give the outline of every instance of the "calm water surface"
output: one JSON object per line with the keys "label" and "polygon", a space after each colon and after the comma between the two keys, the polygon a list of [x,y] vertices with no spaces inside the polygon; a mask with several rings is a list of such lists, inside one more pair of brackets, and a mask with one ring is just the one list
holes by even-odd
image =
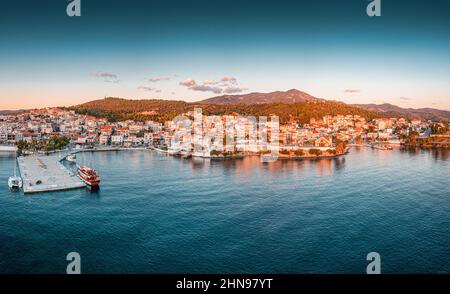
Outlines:
{"label": "calm water surface", "polygon": [[65,273],[67,253],[73,251],[81,253],[83,273],[365,273],[367,253],[373,251],[381,253],[383,273],[450,273],[450,166],[448,151],[406,150],[383,151],[368,149],[353,149],[347,156],[336,159],[285,161],[262,165],[257,158],[229,161],[184,160],[160,155],[151,151],[133,151],[78,154],[78,161],[96,167],[103,179],[101,191],[93,193],[85,189],[28,196],[8,191],[6,181],[13,171],[14,158],[4,152],[0,157],[0,273]]}

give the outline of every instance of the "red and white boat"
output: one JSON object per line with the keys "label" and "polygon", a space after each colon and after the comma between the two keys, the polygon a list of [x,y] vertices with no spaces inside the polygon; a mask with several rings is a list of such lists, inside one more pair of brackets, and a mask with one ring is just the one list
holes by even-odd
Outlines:
{"label": "red and white boat", "polygon": [[95,170],[85,166],[79,166],[77,171],[80,179],[89,186],[94,188],[98,188],[100,184],[100,178],[97,174]]}

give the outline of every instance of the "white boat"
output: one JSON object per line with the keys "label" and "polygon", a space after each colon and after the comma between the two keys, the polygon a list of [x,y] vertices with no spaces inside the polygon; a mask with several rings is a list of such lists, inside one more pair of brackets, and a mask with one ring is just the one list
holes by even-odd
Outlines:
{"label": "white boat", "polygon": [[21,177],[15,176],[10,176],[8,180],[8,185],[11,190],[17,190],[21,188],[22,186],[22,181]]}
{"label": "white boat", "polygon": [[14,171],[14,175],[9,177],[8,182],[8,187],[12,190],[17,190],[21,188],[22,188],[22,178],[16,174],[16,165],[17,163],[15,161]]}
{"label": "white boat", "polygon": [[75,154],[71,154],[67,156],[66,159],[68,161],[74,163],[76,162],[76,156]]}
{"label": "white boat", "polygon": [[278,160],[278,156],[277,156],[270,154],[263,154],[265,155],[261,155],[260,160],[263,163],[269,163],[274,162]]}
{"label": "white boat", "polygon": [[199,151],[201,152],[196,151],[198,152],[194,152],[192,153],[192,157],[208,158],[211,158],[210,152],[203,152]]}
{"label": "white boat", "polygon": [[180,151],[180,148],[174,147],[169,147],[167,151],[169,155],[178,155]]}

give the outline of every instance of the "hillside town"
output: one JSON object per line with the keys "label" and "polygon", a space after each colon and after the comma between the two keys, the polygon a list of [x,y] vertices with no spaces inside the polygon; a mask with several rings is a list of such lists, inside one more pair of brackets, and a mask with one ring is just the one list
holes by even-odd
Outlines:
{"label": "hillside town", "polygon": [[[170,121],[163,123],[152,121],[139,122],[130,120],[109,123],[106,119],[77,114],[73,111],[56,108],[48,108],[38,110],[27,111],[19,114],[0,116],[0,145],[18,146],[19,150],[36,151],[50,151],[64,147],[83,149],[90,148],[113,147],[130,148],[137,147],[156,148],[163,151],[174,152],[181,150],[194,152],[196,148],[191,141],[173,140],[176,133],[192,134],[196,123],[188,126]],[[448,148],[450,146],[449,125],[430,121],[410,120],[403,118],[381,118],[368,121],[359,115],[340,115],[332,116],[328,115],[320,119],[311,119],[310,124],[300,124],[295,122],[279,125],[279,149],[281,155],[304,155],[313,149],[311,155],[337,155],[345,150],[336,151],[336,146],[343,142],[347,145],[368,145],[373,146],[408,145]],[[266,150],[257,146],[244,150],[239,144],[249,145],[251,139],[247,136],[233,142],[231,149],[217,151],[209,139],[207,144],[203,141],[201,151],[205,157],[215,154],[243,151],[253,153],[261,153]],[[202,132],[206,134],[217,128],[217,124],[208,124],[204,122]],[[219,120],[237,122],[238,116],[219,116]],[[185,113],[185,117],[193,117],[194,113]],[[248,124],[249,120],[243,119],[244,125]]]}

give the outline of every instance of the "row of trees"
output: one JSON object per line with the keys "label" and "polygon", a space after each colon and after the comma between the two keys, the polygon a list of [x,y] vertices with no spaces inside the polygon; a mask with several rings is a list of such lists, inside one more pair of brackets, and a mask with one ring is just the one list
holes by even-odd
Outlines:
{"label": "row of trees", "polygon": [[16,143],[18,149],[18,153],[21,154],[25,151],[44,151],[48,152],[51,151],[60,150],[66,147],[70,142],[69,138],[62,136],[52,136],[46,140],[33,140],[29,142],[21,140]]}
{"label": "row of trees", "polygon": [[434,123],[430,125],[432,133],[432,134],[441,135],[446,135],[450,134],[450,127],[447,125],[442,124],[438,123]]}
{"label": "row of trees", "polygon": [[300,149],[296,150],[292,152],[288,150],[282,149],[279,153],[283,155],[287,155],[289,156],[293,155],[297,157],[301,157],[310,155],[314,156],[331,155],[335,155],[339,154],[335,148],[329,149],[325,151],[318,149],[313,148],[308,150]]}

